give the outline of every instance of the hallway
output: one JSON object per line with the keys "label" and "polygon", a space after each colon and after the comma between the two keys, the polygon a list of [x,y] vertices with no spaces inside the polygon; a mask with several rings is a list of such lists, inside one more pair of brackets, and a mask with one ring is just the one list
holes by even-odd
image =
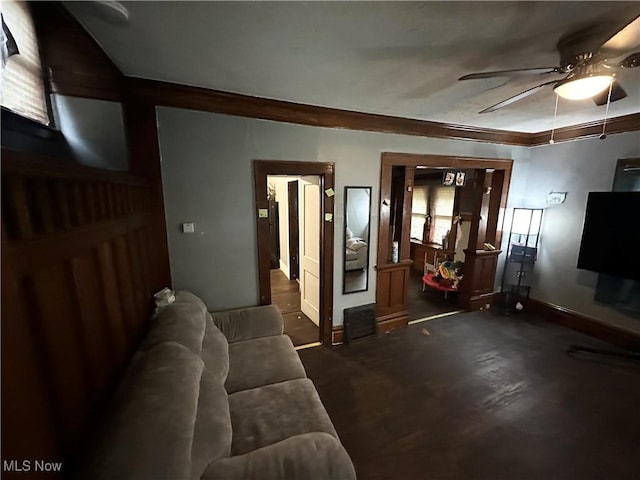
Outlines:
{"label": "hallway", "polygon": [[278,306],[283,314],[284,322],[284,333],[290,337],[295,347],[319,341],[319,329],[308,317],[301,312],[299,284],[296,280],[289,280],[281,270],[277,269],[270,270],[271,282],[271,288],[272,304]]}

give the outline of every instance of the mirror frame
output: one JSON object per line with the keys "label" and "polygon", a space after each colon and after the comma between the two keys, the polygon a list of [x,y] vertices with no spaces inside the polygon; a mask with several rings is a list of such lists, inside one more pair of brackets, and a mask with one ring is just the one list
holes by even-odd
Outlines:
{"label": "mirror frame", "polygon": [[[342,274],[343,280],[343,287],[342,291],[343,295],[348,294],[368,291],[369,287],[369,283],[371,250],[370,246],[371,230],[372,188],[371,186],[344,186],[344,201],[343,236],[343,246],[342,250],[343,256],[343,270]],[[367,238],[365,239],[367,244],[367,257],[364,272],[366,276],[364,288],[361,289],[346,291],[346,261],[347,225],[349,190],[367,190],[369,199],[368,206],[368,215]]]}

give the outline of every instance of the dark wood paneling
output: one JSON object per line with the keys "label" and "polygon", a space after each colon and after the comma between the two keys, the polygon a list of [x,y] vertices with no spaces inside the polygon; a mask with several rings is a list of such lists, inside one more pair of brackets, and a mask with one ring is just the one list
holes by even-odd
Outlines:
{"label": "dark wood paneling", "polygon": [[382,265],[378,265],[377,270],[376,301],[376,315],[378,319],[389,315],[398,314],[406,311],[406,288],[408,283],[412,261],[408,259],[399,262]]}
{"label": "dark wood paneling", "polygon": [[[3,247],[2,252],[2,316],[1,331],[2,353],[2,460],[23,459],[54,459],[62,457],[62,447],[59,441],[59,427],[52,401],[52,393],[49,388],[47,365],[42,354],[42,348],[37,336],[37,325],[31,325],[24,288],[18,284],[18,279],[10,271],[11,259]],[[42,478],[41,474],[30,472],[16,475],[17,478],[35,479]],[[1,476],[9,478],[10,474],[5,473]]]}
{"label": "dark wood paneling", "polygon": [[3,188],[2,217],[2,389],[2,438],[3,458],[61,460],[68,469],[77,456],[146,328],[153,304],[152,294],[160,286],[169,285],[158,265],[168,264],[168,258],[156,247],[157,217],[156,187],[149,179],[127,173],[112,172],[3,150],[2,182]]}
{"label": "dark wood paneling", "polygon": [[376,326],[378,335],[385,334],[397,329],[406,327],[408,323],[408,316],[407,312],[400,312],[396,314],[391,316],[378,318]]}
{"label": "dark wood paneling", "polygon": [[72,96],[117,101],[122,100],[122,74],[100,47],[71,14],[59,2],[31,2],[31,8],[38,37],[43,68],[51,92]]}
{"label": "dark wood paneling", "polygon": [[140,191],[134,190],[127,192],[122,200],[125,204],[125,211],[134,211],[142,206],[149,209],[152,217],[144,235],[148,236],[146,249],[140,254],[147,255],[153,259],[165,259],[161,261],[143,262],[142,266],[150,270],[148,278],[153,279],[151,286],[152,290],[157,291],[171,283],[165,213],[158,135],[156,126],[157,122],[155,107],[131,94],[127,94],[123,110],[130,155],[129,167],[131,172],[147,180],[151,189],[149,195],[143,196]]}
{"label": "dark wood paneling", "polygon": [[531,298],[527,299],[522,298],[521,301],[524,305],[526,310],[538,315],[545,320],[560,324],[572,329],[621,347],[627,349],[635,351],[640,351],[640,335],[636,334],[632,332],[599,322],[596,320],[561,306]]}
{"label": "dark wood paneling", "polygon": [[498,258],[501,252],[500,250],[491,251],[475,250],[465,250],[464,276],[461,284],[460,301],[465,308],[470,310],[483,307],[485,303],[492,303],[488,301],[480,301],[481,296],[484,299],[488,295],[493,295],[494,291],[495,275]]}

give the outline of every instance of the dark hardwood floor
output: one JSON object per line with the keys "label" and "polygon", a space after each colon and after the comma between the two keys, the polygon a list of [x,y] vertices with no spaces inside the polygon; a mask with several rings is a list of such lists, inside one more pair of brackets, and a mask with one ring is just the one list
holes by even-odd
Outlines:
{"label": "dark hardwood floor", "polygon": [[413,325],[381,337],[371,337],[336,347],[316,347],[299,352],[308,375],[314,382],[344,445],[353,460],[359,480],[390,479],[485,479],[489,480],[524,479],[640,479],[640,364],[583,354],[572,357],[565,352],[570,344],[609,347],[598,340],[523,313],[511,316],[502,316],[495,310],[482,312],[465,313]]}
{"label": "dark hardwood floor", "polygon": [[456,305],[457,297],[457,292],[448,294],[445,300],[444,293],[426,287],[424,293],[422,290],[422,274],[412,269],[410,273],[410,284],[407,296],[407,310],[409,314],[409,321],[455,311],[461,309]]}
{"label": "dark hardwood floor", "polygon": [[305,314],[301,312],[299,286],[296,280],[288,280],[286,276],[280,269],[271,269],[271,282],[272,304],[279,307],[283,314],[284,322],[284,333],[290,337],[295,347],[319,341],[319,329]]}

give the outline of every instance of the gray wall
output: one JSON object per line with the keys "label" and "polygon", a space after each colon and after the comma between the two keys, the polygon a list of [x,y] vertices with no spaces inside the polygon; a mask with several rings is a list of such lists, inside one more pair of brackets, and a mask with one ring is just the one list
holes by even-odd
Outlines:
{"label": "gray wall", "polygon": [[[536,264],[532,292],[534,298],[562,306],[604,322],[640,333],[640,320],[625,315],[603,304],[595,303],[594,297],[598,273],[576,269],[588,191],[611,191],[617,160],[623,158],[640,157],[640,132],[630,132],[611,136],[602,141],[597,138],[538,147],[530,149],[530,159],[527,166],[523,202],[520,206],[545,207],[543,218],[538,259]],[[568,191],[565,203],[555,206],[547,206],[544,201],[549,191]],[[615,246],[602,246],[609,250],[614,259],[618,254],[615,250]]]}
{"label": "gray wall", "polygon": [[[342,324],[343,308],[375,302],[375,254],[377,247],[377,231],[381,152],[388,151],[505,158],[518,157],[526,153],[526,149],[489,144],[311,127],[169,108],[158,108],[159,136],[173,287],[190,289],[201,296],[211,309],[224,309],[258,304],[256,227],[254,210],[252,160],[259,159],[336,162],[336,173],[334,279],[334,324]],[[343,194],[345,185],[372,186],[370,283],[368,292],[342,295],[342,278],[344,213]],[[181,234],[179,227],[182,222],[195,222],[196,234]]]}
{"label": "gray wall", "polygon": [[[597,189],[609,191],[617,158],[639,155],[640,132],[609,136],[605,141],[585,140],[533,148],[516,147],[459,140],[451,140],[311,127],[169,108],[158,108],[158,120],[173,288],[187,288],[202,296],[211,309],[225,309],[258,304],[256,229],[254,215],[252,160],[259,159],[336,162],[336,179],[334,277],[334,325],[342,324],[343,308],[375,302],[375,258],[377,242],[380,170],[380,155],[384,151],[503,158],[513,158],[514,164],[508,207],[540,204],[550,190],[569,191],[566,204],[545,210],[540,254],[532,296],[625,328],[640,331],[637,321],[593,302],[595,275],[575,269],[587,191]],[[343,193],[345,185],[372,186],[370,281],[369,291],[346,295],[341,293],[342,277],[344,214]],[[180,222],[196,222],[196,234],[180,234]],[[510,207],[504,217],[510,219]],[[500,269],[496,279],[499,285]]]}
{"label": "gray wall", "polygon": [[54,117],[56,126],[62,133],[75,159],[80,163],[94,167],[116,170],[128,170],[128,155],[121,103],[108,101],[59,95],[54,93],[51,98]]}

